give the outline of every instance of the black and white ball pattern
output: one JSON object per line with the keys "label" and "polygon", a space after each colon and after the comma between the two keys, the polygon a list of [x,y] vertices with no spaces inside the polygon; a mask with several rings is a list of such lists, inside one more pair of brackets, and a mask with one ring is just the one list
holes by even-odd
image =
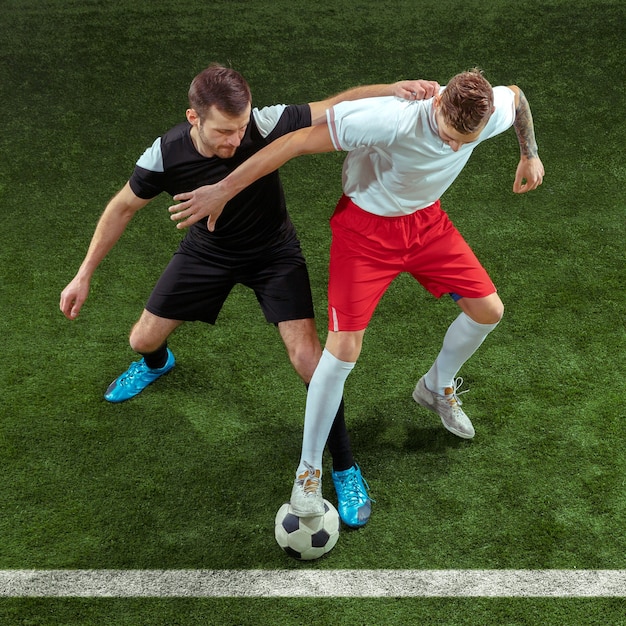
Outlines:
{"label": "black and white ball pattern", "polygon": [[329,501],[324,500],[325,513],[321,516],[311,517],[299,517],[291,512],[289,503],[284,503],[278,511],[275,520],[275,538],[280,547],[290,556],[299,560],[310,560],[319,558],[330,551],[336,544],[339,536],[340,520],[336,509]]}

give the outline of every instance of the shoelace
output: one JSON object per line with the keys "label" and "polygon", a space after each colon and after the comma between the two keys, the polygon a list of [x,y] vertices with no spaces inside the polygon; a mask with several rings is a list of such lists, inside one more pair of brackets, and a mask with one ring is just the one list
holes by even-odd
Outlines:
{"label": "shoelace", "polygon": [[361,502],[365,502],[370,499],[368,495],[369,487],[367,482],[363,477],[362,480],[366,490],[363,490],[357,479],[357,475],[354,473],[340,478],[343,490],[349,505],[360,504]]}
{"label": "shoelace", "polygon": [[463,404],[459,397],[461,395],[469,392],[471,390],[467,389],[459,392],[460,387],[463,385],[464,381],[462,377],[458,377],[454,382],[454,386],[452,394],[447,394],[445,397],[448,402],[451,406],[458,405],[459,407]]}
{"label": "shoelace", "polygon": [[309,464],[305,462],[306,474],[303,474],[298,477],[298,482],[301,483],[303,490],[306,494],[316,494],[318,491],[320,483],[320,477],[316,473],[315,469]]}
{"label": "shoelace", "polygon": [[132,383],[133,379],[140,374],[144,372],[147,367],[143,361],[138,361],[131,364],[126,373],[120,380],[121,385]]}

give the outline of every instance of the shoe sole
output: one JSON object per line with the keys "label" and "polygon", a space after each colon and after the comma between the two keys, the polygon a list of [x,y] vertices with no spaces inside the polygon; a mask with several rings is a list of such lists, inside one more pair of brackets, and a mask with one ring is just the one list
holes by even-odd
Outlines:
{"label": "shoe sole", "polygon": [[439,414],[437,411],[435,406],[430,404],[426,400],[419,396],[416,388],[413,392],[412,396],[415,402],[438,415],[443,425],[448,431],[457,436],[464,439],[472,439],[475,435],[459,431],[449,426]]}
{"label": "shoe sole", "polygon": [[323,516],[325,512],[324,508],[319,512],[313,512],[295,507],[289,503],[289,511],[298,517],[303,518],[310,518],[319,517]]}

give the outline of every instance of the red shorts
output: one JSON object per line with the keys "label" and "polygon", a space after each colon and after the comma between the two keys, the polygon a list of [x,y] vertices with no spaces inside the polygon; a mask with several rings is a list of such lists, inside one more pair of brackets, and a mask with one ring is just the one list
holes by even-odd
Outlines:
{"label": "red shorts", "polygon": [[362,210],[346,196],[342,196],[330,221],[332,236],[330,258],[328,300],[329,304],[329,331],[358,331],[366,328],[380,299],[393,280],[402,272],[408,272],[433,295],[438,298],[447,293],[456,298],[462,297],[481,298],[496,292],[495,286],[471,249],[437,202],[410,215],[394,217],[381,217]]}

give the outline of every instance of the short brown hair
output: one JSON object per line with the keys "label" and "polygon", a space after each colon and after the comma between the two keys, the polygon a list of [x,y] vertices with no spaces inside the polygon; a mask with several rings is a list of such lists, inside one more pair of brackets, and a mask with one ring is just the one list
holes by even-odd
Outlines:
{"label": "short brown hair", "polygon": [[230,116],[237,116],[242,114],[251,101],[251,91],[243,76],[234,70],[215,63],[206,68],[194,78],[189,89],[188,96],[190,108],[195,109],[201,119],[206,116],[210,107],[214,106],[223,113]]}
{"label": "short brown hair", "polygon": [[490,84],[484,77],[481,69],[475,68],[456,75],[450,80],[442,94],[440,102],[440,108],[445,122],[458,132],[464,134],[472,134],[481,128],[488,120],[491,115],[494,101],[493,90]]}

